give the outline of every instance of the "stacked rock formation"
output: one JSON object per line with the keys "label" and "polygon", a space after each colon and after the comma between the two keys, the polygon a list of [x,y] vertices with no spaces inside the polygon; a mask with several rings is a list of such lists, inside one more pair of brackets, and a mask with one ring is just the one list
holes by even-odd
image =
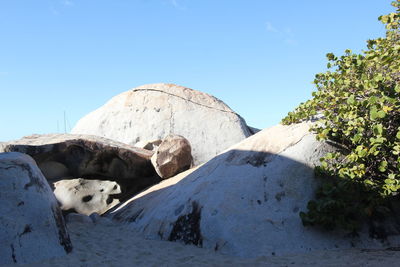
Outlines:
{"label": "stacked rock formation", "polygon": [[161,83],[144,85],[123,93],[114,97],[103,106],[83,117],[72,130],[72,133],[96,135],[133,145],[153,140],[163,139],[170,134],[180,135],[184,137],[190,142],[195,166],[201,164],[212,158],[230,146],[239,142],[253,134],[254,129],[248,127],[243,119],[225,104],[213,96],[178,85]]}
{"label": "stacked rock formation", "polygon": [[142,149],[100,137],[83,135],[59,134],[49,134],[47,135],[35,135],[4,143],[0,147],[0,152],[19,152],[27,154],[33,157],[50,184],[56,187],[56,196],[64,210],[74,209],[85,214],[96,212],[100,214],[117,204],[120,200],[124,200],[146,188],[157,183],[161,180],[155,171],[150,160],[154,152]]}

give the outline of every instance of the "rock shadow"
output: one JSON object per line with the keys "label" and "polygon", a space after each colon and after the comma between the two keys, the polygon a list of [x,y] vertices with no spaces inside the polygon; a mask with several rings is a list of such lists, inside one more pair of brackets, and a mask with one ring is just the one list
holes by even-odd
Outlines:
{"label": "rock shadow", "polygon": [[[268,250],[273,256],[277,252],[302,252],[317,249],[332,249],[353,247],[354,245],[364,247],[375,243],[367,238],[352,238],[341,231],[329,231],[316,227],[303,227],[299,213],[307,210],[307,203],[314,198],[321,178],[315,177],[314,166],[319,163],[319,158],[331,148],[322,146],[315,148],[309,147],[309,154],[297,154],[290,158],[290,148],[277,154],[246,150],[231,150],[217,156],[206,163],[162,182],[140,193],[131,199],[109,210],[105,215],[116,221],[130,224],[132,228],[140,232],[147,238],[175,241],[246,257],[264,255]],[[394,214],[391,220],[383,223],[393,225],[397,230],[384,235],[400,235],[400,213]],[[370,221],[365,224],[371,233],[377,230],[377,222]],[[300,240],[297,243],[289,240]]]}

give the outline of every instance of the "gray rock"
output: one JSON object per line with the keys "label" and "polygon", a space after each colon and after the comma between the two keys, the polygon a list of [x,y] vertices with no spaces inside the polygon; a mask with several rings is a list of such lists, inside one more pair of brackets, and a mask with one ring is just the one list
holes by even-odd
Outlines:
{"label": "gray rock", "polygon": [[9,152],[14,151],[28,154],[34,158],[44,174],[51,184],[67,177],[72,178],[79,178],[101,180],[112,180],[117,182],[121,186],[122,190],[121,199],[131,196],[149,186],[157,183],[161,180],[156,173],[150,161],[150,159],[154,152],[142,149],[118,142],[96,136],[65,134],[49,134],[45,135],[34,135],[23,138],[19,140],[3,143],[0,148],[0,152]]}
{"label": "gray rock", "polygon": [[102,218],[98,213],[95,212],[89,215],[89,216],[92,221],[92,222],[96,223],[100,221]]}
{"label": "gray rock", "polygon": [[27,155],[19,153],[0,153],[0,256],[0,265],[4,264],[19,263],[19,264],[30,263],[53,257],[64,256],[72,250],[72,246],[60,209],[48,183],[32,158]]}
{"label": "gray rock", "polygon": [[230,146],[239,142],[252,134],[244,120],[224,103],[213,96],[177,85],[160,83],[141,86],[116,96],[109,101],[105,105],[90,113],[78,121],[72,132],[76,134],[90,134],[97,135],[133,145],[143,140],[153,140],[162,139],[171,134],[181,135],[188,139],[192,147],[192,153],[195,165],[202,164]]}
{"label": "gray rock", "polygon": [[249,129],[252,134],[255,134],[261,131],[262,130],[254,127],[248,126]]}
{"label": "gray rock", "polygon": [[94,213],[89,216],[91,218],[92,222],[96,224],[109,225],[114,225],[115,227],[115,222],[113,222],[110,218],[102,216],[97,213]]}
{"label": "gray rock", "polygon": [[114,220],[129,223],[130,227],[136,230],[146,238],[176,241],[216,250],[228,254],[243,257],[254,257],[305,252],[312,250],[318,250],[357,247],[381,248],[385,246],[399,246],[399,238],[390,237],[388,243],[382,243],[369,237],[368,231],[361,232],[359,237],[350,237],[341,232],[327,232],[314,228],[304,227],[299,216],[299,211],[305,211],[308,201],[313,198],[319,181],[314,177],[314,166],[319,163],[320,156],[334,149],[326,144],[317,142],[314,135],[308,132],[309,126],[304,123],[299,125],[285,126],[279,125],[262,131],[232,147],[208,162],[202,165],[165,180],[141,193],[106,215]]}
{"label": "gray rock", "polygon": [[122,193],[120,187],[115,181],[93,180],[88,180],[80,178],[77,179],[61,180],[53,184],[55,188],[54,193],[61,206],[61,210],[70,210],[72,209],[81,214],[89,215],[95,212],[101,214],[112,208],[119,203],[119,199],[114,199],[115,195]]}
{"label": "gray rock", "polygon": [[38,166],[41,170],[46,179],[51,180],[56,180],[61,179],[61,178],[70,176],[70,173],[67,167],[63,164],[59,162],[53,161],[47,161],[40,163]]}
{"label": "gray rock", "polygon": [[83,214],[75,213],[74,212],[67,214],[65,217],[66,222],[69,223],[77,223],[92,224],[93,222],[91,218],[90,217]]}
{"label": "gray rock", "polygon": [[164,179],[169,178],[190,168],[192,164],[193,160],[191,153],[191,147],[189,141],[185,138],[181,136],[175,135],[168,135],[162,142],[156,150],[151,159],[151,161],[156,171],[160,177]]}

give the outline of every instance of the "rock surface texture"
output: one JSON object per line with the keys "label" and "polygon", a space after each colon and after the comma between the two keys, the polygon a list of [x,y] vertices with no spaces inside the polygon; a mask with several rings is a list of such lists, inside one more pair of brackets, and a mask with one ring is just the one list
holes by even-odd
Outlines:
{"label": "rock surface texture", "polygon": [[192,147],[192,153],[195,165],[205,162],[230,146],[239,142],[252,134],[252,132],[241,117],[221,101],[207,94],[177,85],[160,83],[141,86],[123,93],[114,97],[103,106],[83,117],[73,129],[71,133],[97,135],[133,145],[141,141],[162,139],[171,134],[181,135],[188,139]]}
{"label": "rock surface texture", "polygon": [[146,238],[178,241],[212,249],[228,254],[244,257],[253,257],[329,249],[356,247],[381,247],[386,245],[393,246],[399,245],[398,236],[390,236],[386,244],[368,237],[368,233],[362,232],[358,238],[350,238],[343,233],[321,231],[317,229],[304,227],[299,216],[299,212],[306,210],[307,202],[314,197],[317,181],[314,176],[314,166],[319,163],[319,158],[334,148],[315,140],[315,136],[309,133],[309,125],[305,123],[286,127],[279,125],[262,131],[232,147],[208,162],[164,181],[139,194],[113,211],[108,213],[109,217],[115,220],[129,223],[130,227],[142,233]]}
{"label": "rock surface texture", "polygon": [[193,160],[191,153],[191,147],[189,141],[185,138],[181,136],[175,135],[170,135],[166,137],[156,149],[151,159],[151,161],[156,171],[160,177],[164,179],[169,178],[190,168],[192,164]]}
{"label": "rock surface texture", "polygon": [[120,187],[115,181],[89,180],[79,178],[77,179],[63,180],[54,183],[55,188],[54,193],[61,206],[61,210],[68,210],[72,209],[81,214],[89,215],[93,213],[101,214],[118,204],[119,200],[114,198],[116,195],[121,193]]}
{"label": "rock surface texture", "polygon": [[7,142],[0,145],[0,152],[9,152],[14,151],[28,154],[33,157],[50,183],[53,183],[66,178],[79,178],[99,180],[107,180],[116,181],[121,187],[122,193],[121,198],[138,192],[151,185],[158,183],[160,179],[156,173],[151,163],[150,159],[154,152],[138,148],[125,144],[96,136],[63,134],[49,134],[47,135],[36,135],[25,137],[19,140]]}
{"label": "rock surface texture", "polygon": [[156,139],[158,140],[146,141],[144,140],[140,141],[133,146],[148,150],[153,151],[155,151],[157,147],[161,144],[162,140],[160,139]]}
{"label": "rock surface texture", "polygon": [[19,263],[30,263],[52,257],[63,256],[72,251],[72,245],[64,223],[64,220],[55,198],[49,185],[39,169],[33,159],[27,155],[19,153],[0,153],[0,265],[4,264]]}

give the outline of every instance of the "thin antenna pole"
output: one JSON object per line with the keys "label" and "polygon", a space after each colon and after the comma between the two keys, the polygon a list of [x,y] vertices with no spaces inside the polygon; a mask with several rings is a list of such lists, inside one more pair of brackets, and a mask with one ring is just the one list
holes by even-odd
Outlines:
{"label": "thin antenna pole", "polygon": [[64,133],[66,133],[66,113],[64,110]]}
{"label": "thin antenna pole", "polygon": [[67,117],[66,120],[68,128],[68,132],[70,133],[72,129],[70,122]]}

